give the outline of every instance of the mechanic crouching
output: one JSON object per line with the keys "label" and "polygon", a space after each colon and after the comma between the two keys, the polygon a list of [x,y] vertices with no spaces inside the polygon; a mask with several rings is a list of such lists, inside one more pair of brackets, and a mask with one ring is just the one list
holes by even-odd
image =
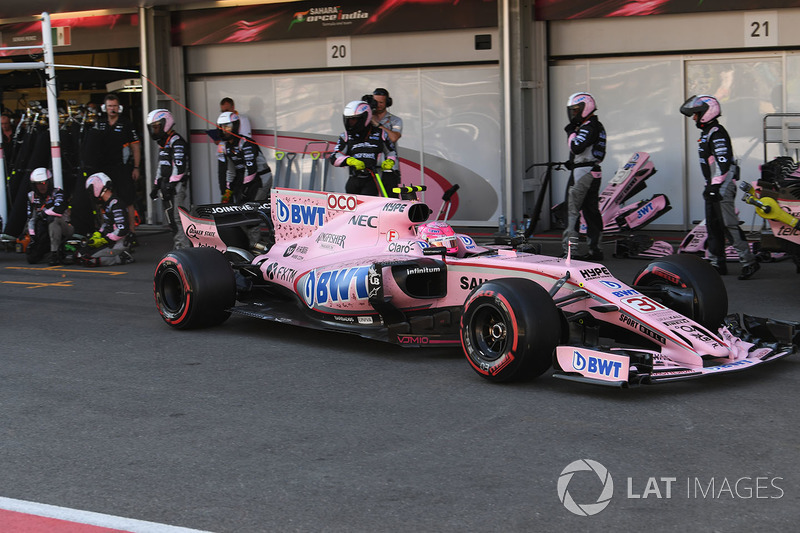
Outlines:
{"label": "mechanic crouching", "polygon": [[104,173],[100,172],[92,175],[86,180],[86,188],[93,199],[99,204],[102,211],[102,222],[98,231],[94,232],[88,242],[88,246],[80,252],[79,261],[86,266],[108,266],[132,263],[134,260],[129,250],[131,233],[127,215],[127,206],[113,195],[111,179]]}
{"label": "mechanic crouching", "polygon": [[62,189],[53,187],[52,171],[42,167],[33,170],[30,176],[32,190],[28,193],[27,212],[27,227],[30,239],[26,252],[28,262],[32,264],[39,262],[47,252],[48,264],[52,266],[61,264],[63,259],[63,251],[62,246],[65,239],[71,237],[74,231],[69,222],[68,206]]}

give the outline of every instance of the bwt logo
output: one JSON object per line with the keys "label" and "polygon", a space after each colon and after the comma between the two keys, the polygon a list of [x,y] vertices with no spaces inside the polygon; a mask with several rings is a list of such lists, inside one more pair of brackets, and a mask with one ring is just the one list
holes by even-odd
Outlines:
{"label": "bwt logo", "polygon": [[472,238],[465,235],[460,235],[459,237],[464,244],[466,249],[472,249],[476,247],[476,243],[475,242]]}
{"label": "bwt logo", "polygon": [[648,202],[648,203],[637,211],[637,219],[640,219],[654,211],[654,207],[652,202]]}
{"label": "bwt logo", "polygon": [[359,267],[347,268],[338,270],[326,271],[319,273],[314,269],[308,274],[303,287],[304,297],[310,308],[316,305],[325,305],[329,302],[342,302],[351,300],[350,289],[355,286],[356,295],[354,299],[367,299],[369,295],[367,280],[369,269],[368,265]]}
{"label": "bwt logo", "polygon": [[297,225],[319,226],[323,226],[326,211],[325,207],[319,206],[310,206],[299,204],[289,204],[278,198],[276,202],[277,208],[277,220],[282,223],[289,223]]}
{"label": "bwt logo", "polygon": [[622,362],[608,360],[603,358],[592,356],[585,356],[576,350],[573,353],[573,359],[572,363],[575,370],[580,372],[585,371],[589,373],[601,375],[609,377],[619,377],[620,371],[622,366]]}
{"label": "bwt logo", "polygon": [[[589,459],[580,459],[569,464],[562,470],[557,483],[558,496],[565,508],[574,514],[581,516],[591,516],[599,513],[607,507],[613,495],[614,487],[613,480],[607,469],[599,462]],[[579,504],[575,502],[567,488],[577,472],[593,472],[599,480],[602,486],[601,492],[594,503]]]}

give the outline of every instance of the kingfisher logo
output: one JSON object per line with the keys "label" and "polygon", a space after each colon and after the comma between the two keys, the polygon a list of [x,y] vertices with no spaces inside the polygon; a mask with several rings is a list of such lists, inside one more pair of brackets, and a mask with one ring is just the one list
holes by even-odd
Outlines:
{"label": "kingfisher logo", "polygon": [[600,376],[607,377],[620,378],[620,372],[622,368],[622,362],[588,354],[584,355],[579,350],[573,350],[573,356],[572,365],[575,370],[583,374],[594,374]]}
{"label": "kingfisher logo", "polygon": [[[319,272],[313,270],[307,274],[303,287],[303,297],[309,307],[325,306],[329,303],[333,303],[368,299],[369,295],[367,278],[368,280],[369,266],[356,267]],[[354,288],[355,296],[350,292]]]}
{"label": "kingfisher logo", "polygon": [[294,225],[317,226],[323,226],[326,212],[326,208],[321,206],[306,205],[298,204],[289,204],[278,198],[276,202],[277,210],[277,220],[281,223],[289,223]]}

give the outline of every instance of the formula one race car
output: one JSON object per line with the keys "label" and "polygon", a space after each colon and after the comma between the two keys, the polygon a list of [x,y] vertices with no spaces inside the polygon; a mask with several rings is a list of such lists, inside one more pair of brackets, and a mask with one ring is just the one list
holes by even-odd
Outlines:
{"label": "formula one race car", "polygon": [[[180,211],[182,226],[194,247],[168,252],[158,264],[153,280],[156,305],[166,323],[178,329],[219,325],[233,313],[319,329],[345,332],[409,347],[461,347],[475,372],[493,382],[536,377],[555,366],[555,377],[610,386],[656,383],[742,370],[794,353],[798,323],[727,314],[726,288],[715,270],[700,258],[686,255],[662,257],[643,268],[630,286],[617,279],[601,264],[528,253],[506,246],[485,247],[441,221],[428,222],[431,212],[410,187],[402,190],[401,199],[273,188],[270,204],[201,205],[193,215]],[[254,242],[254,227],[267,242]]]}

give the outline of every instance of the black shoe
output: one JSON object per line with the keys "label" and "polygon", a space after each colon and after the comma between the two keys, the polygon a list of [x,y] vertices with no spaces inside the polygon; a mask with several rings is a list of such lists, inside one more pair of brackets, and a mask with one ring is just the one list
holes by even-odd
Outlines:
{"label": "black shoe", "polygon": [[129,251],[125,250],[126,251],[121,252],[120,256],[121,260],[121,264],[127,264],[135,262],[135,260],[132,255]]}
{"label": "black shoe", "polygon": [[750,278],[760,269],[760,265],[756,262],[749,265],[745,265],[742,269],[740,274],[738,278],[740,280],[746,280]]}
{"label": "black shoe", "polygon": [[719,275],[726,275],[728,274],[727,265],[726,263],[711,263],[712,265],[717,271]]}
{"label": "black shoe", "polygon": [[62,264],[59,252],[55,251],[51,251],[48,255],[48,265],[51,266],[56,266]]}

